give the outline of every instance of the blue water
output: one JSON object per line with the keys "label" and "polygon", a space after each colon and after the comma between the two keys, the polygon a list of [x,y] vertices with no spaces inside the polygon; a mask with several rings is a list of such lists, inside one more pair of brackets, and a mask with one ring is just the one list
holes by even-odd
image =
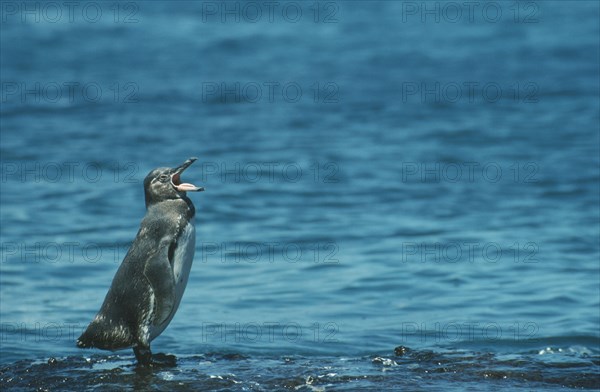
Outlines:
{"label": "blue water", "polygon": [[[599,7],[597,2],[495,2],[479,4],[471,13],[459,3],[415,2],[281,2],[272,12],[264,2],[80,2],[72,14],[59,2],[60,15],[39,3],[3,2],[1,26],[1,286],[0,387],[18,390],[402,390],[549,390],[600,387],[600,298]],[[190,196],[196,206],[197,241],[195,262],[180,309],[167,330],[152,343],[153,351],[177,354],[178,367],[146,372],[135,368],[132,351],[77,350],[75,340],[97,311],[144,214],[142,178],[155,167],[178,165],[190,156],[200,157],[183,178],[207,190]]]}

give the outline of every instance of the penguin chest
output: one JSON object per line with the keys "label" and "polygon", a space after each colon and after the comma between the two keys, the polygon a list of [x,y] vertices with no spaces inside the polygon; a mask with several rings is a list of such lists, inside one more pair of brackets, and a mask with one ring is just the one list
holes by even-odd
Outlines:
{"label": "penguin chest", "polygon": [[189,222],[184,228],[180,236],[177,241],[177,246],[174,253],[172,269],[175,281],[175,291],[176,307],[177,307],[183,295],[188,280],[195,251],[195,228],[192,222]]}
{"label": "penguin chest", "polygon": [[184,228],[177,240],[177,245],[173,255],[171,268],[173,269],[174,289],[173,305],[170,313],[168,317],[156,324],[153,324],[149,332],[149,339],[150,341],[161,334],[171,321],[177,310],[181,300],[187,284],[195,251],[195,227],[190,221]]}

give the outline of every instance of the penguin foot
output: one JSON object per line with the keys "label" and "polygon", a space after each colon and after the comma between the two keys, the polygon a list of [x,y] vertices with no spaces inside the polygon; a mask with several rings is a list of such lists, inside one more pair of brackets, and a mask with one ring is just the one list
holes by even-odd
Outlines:
{"label": "penguin foot", "polygon": [[151,366],[152,362],[152,354],[150,348],[151,347],[137,346],[133,348],[133,350],[139,366],[146,367]]}

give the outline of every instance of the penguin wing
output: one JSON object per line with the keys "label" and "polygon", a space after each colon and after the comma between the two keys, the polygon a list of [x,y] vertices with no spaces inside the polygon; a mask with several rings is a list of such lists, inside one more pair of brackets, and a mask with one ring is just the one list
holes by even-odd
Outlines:
{"label": "penguin wing", "polygon": [[151,255],[146,264],[144,271],[144,275],[153,291],[154,297],[154,311],[153,324],[158,325],[162,324],[170,315],[175,304],[175,281],[173,271],[169,260],[170,248],[175,245],[169,244],[170,245],[161,246],[158,251]]}

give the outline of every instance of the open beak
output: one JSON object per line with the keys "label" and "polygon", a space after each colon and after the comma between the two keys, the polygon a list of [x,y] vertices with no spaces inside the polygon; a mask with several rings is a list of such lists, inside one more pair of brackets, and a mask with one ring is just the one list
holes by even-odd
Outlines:
{"label": "open beak", "polygon": [[187,192],[194,191],[198,192],[200,191],[204,191],[204,187],[198,187],[193,184],[189,183],[182,183],[180,177],[181,173],[188,168],[191,164],[197,160],[197,158],[191,158],[186,160],[183,164],[174,169],[175,170],[171,177],[171,183],[174,188],[181,192]]}

